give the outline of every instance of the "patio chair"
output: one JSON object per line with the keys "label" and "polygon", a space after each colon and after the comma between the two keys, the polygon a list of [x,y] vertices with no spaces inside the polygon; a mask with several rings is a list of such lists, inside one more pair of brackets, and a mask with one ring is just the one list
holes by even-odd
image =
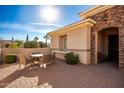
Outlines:
{"label": "patio chair", "polygon": [[30,63],[32,63],[32,61],[28,59],[25,58],[23,54],[18,54],[19,62],[19,67],[20,69],[21,65],[25,65],[25,67]]}
{"label": "patio chair", "polygon": [[51,64],[51,55],[49,54],[46,55],[43,55],[42,60],[41,58],[41,63],[43,67],[45,63],[46,66],[46,68],[48,64]]}
{"label": "patio chair", "polygon": [[55,53],[56,55],[55,51],[52,55],[51,53],[51,59],[50,57],[51,63],[55,63]]}
{"label": "patio chair", "polygon": [[44,54],[42,58],[40,59],[42,66],[45,64],[47,68],[48,63],[49,64],[51,64],[55,63],[55,52],[52,54]]}

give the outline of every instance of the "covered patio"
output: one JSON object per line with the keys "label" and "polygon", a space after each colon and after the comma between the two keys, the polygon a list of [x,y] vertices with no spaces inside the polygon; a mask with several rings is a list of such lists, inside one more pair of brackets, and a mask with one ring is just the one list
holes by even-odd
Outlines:
{"label": "covered patio", "polygon": [[52,64],[54,65],[49,65],[46,69],[35,66],[31,67],[28,67],[24,69],[22,68],[18,69],[18,65],[17,63],[9,65],[1,65],[0,68],[0,87],[4,87],[11,88],[9,87],[16,88],[30,88],[34,87],[37,88],[39,87],[44,88],[100,88],[98,87],[103,88],[123,88],[124,86],[124,82],[121,81],[124,81],[124,72],[119,71],[114,64],[110,62],[100,63],[97,65],[91,64],[86,66],[82,64],[73,65],[69,65],[67,64],[63,61],[56,59],[56,63]]}

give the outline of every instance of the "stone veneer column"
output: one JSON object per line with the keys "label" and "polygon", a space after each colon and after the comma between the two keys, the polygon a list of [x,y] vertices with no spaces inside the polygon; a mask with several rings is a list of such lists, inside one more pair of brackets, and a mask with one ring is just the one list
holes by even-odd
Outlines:
{"label": "stone veneer column", "polygon": [[96,52],[95,48],[96,50],[95,46],[96,48],[96,36],[95,31],[91,31],[91,63],[96,63],[96,58],[95,60],[96,56],[95,58],[96,55],[95,50]]}
{"label": "stone veneer column", "polygon": [[120,27],[119,30],[119,69],[122,71],[124,71],[124,27]]}

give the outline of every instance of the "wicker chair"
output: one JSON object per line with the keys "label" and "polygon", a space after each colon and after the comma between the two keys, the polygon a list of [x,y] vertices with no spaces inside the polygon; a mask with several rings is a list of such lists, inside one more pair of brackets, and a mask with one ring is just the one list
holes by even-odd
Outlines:
{"label": "wicker chair", "polygon": [[50,65],[50,55],[43,55],[41,62],[41,63],[43,67],[45,63],[46,67],[49,63]]}
{"label": "wicker chair", "polygon": [[54,55],[48,54],[44,54],[42,59],[41,62],[41,63],[43,67],[45,63],[46,66],[46,68],[48,64],[51,64],[55,62],[55,53],[52,54]]}
{"label": "wicker chair", "polygon": [[51,53],[51,63],[55,63],[55,53],[56,55],[55,51],[52,55]]}
{"label": "wicker chair", "polygon": [[18,54],[19,62],[19,67],[20,69],[21,65],[25,65],[25,68],[29,63],[33,63],[32,60],[26,59],[23,54]]}

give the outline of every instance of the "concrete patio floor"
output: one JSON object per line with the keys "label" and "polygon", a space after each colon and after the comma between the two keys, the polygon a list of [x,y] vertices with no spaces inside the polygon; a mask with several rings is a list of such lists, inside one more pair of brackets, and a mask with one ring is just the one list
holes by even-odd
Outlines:
{"label": "concrete patio floor", "polygon": [[102,63],[95,65],[94,64],[88,65],[84,65],[80,64],[76,65],[69,65],[64,62],[65,61],[56,60],[56,63],[54,64],[49,65],[46,69],[35,66],[30,68],[22,69],[18,69],[18,64],[6,65],[0,66],[0,87],[13,88],[41,88],[39,87],[44,88],[117,88],[123,88],[124,86],[124,72],[119,71],[118,68],[115,67],[113,63],[110,62]]}

